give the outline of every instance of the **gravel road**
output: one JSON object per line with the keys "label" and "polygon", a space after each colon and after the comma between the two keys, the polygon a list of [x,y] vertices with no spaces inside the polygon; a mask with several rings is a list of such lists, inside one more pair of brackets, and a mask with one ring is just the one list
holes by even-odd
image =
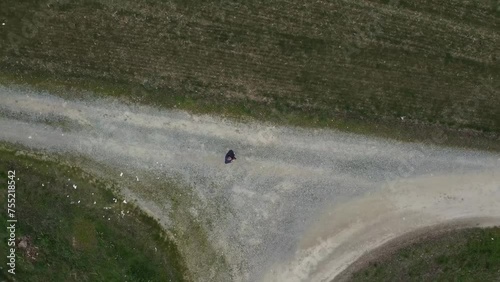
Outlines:
{"label": "gravel road", "polygon": [[[500,208],[500,155],[494,153],[444,148],[392,141],[332,131],[281,127],[256,123],[237,123],[209,116],[196,116],[180,111],[167,111],[144,106],[128,105],[112,100],[67,100],[42,92],[38,92],[22,87],[0,86],[0,140],[19,144],[50,153],[79,155],[134,176],[153,175],[157,179],[178,177],[189,194],[197,198],[198,206],[185,207],[194,217],[203,220],[210,219],[211,226],[206,228],[210,243],[230,263],[228,277],[235,281],[329,281],[365,252],[404,233],[423,227],[466,218],[490,218],[489,222],[499,222]],[[166,199],[167,191],[162,191],[152,200],[138,202],[146,209],[160,217],[165,228],[174,231],[177,227],[167,218],[171,207]],[[230,165],[224,165],[224,155],[229,148],[235,150],[238,159]],[[212,212],[206,206],[224,206],[224,214]],[[197,257],[193,250],[184,250],[185,255]],[[133,189],[129,192],[140,198],[140,193]]]}

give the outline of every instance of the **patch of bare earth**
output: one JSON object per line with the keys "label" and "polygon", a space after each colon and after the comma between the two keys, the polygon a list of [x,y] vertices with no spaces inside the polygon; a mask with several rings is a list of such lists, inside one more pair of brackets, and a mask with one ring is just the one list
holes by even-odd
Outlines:
{"label": "patch of bare earth", "polygon": [[36,261],[39,254],[39,247],[35,246],[31,237],[32,236],[26,235],[28,236],[23,236],[17,239],[16,242],[17,247],[27,259],[31,262],[35,262]]}

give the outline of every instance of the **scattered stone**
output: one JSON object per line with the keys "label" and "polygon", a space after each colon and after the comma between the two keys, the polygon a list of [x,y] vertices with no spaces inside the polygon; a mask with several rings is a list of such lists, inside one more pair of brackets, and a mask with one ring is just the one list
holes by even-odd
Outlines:
{"label": "scattered stone", "polygon": [[27,241],[22,239],[21,239],[18,245],[19,248],[24,249],[27,247]]}
{"label": "scattered stone", "polygon": [[22,236],[22,237],[17,240],[16,239],[17,246],[31,262],[32,262],[36,261],[38,254],[39,256],[38,250],[40,249],[36,246],[34,246],[31,236]]}
{"label": "scattered stone", "polygon": [[73,188],[76,189],[77,189],[77,187],[74,183],[73,185]]}
{"label": "scattered stone", "polygon": [[120,175],[120,177],[123,176],[123,172],[121,172]]}

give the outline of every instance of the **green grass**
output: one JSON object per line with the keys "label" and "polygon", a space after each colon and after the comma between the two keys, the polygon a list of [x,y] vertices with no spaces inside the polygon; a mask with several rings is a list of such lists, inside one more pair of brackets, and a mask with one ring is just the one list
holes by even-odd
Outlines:
{"label": "green grass", "polygon": [[[303,7],[301,1],[260,1],[248,3],[221,0],[208,2],[144,0],[140,1],[121,1],[119,5],[97,0],[46,5],[44,1],[7,1],[2,3],[0,18],[7,22],[0,30],[0,38],[7,38],[0,46],[2,83],[28,83],[39,87],[58,88],[60,93],[72,88],[82,89],[138,103],[170,108],[176,107],[198,113],[214,113],[240,119],[254,118],[277,123],[311,127],[325,127],[410,141],[436,142],[434,137],[444,133],[447,137],[442,144],[499,150],[500,122],[500,68],[496,38],[499,15],[489,0],[439,2],[428,0],[415,3],[408,1],[385,1],[319,2]],[[30,23],[37,27],[30,32]],[[72,96],[86,95],[71,92]]]}
{"label": "green grass", "polygon": [[497,281],[500,277],[500,227],[482,229],[478,228],[452,231],[438,237],[429,239],[404,247],[391,255],[378,260],[371,261],[368,266],[359,270],[351,277],[350,281]]}
{"label": "green grass", "polygon": [[[32,246],[38,248],[36,259],[30,259],[22,248],[17,247],[16,276],[11,276],[7,273],[5,255],[0,258],[1,265],[0,278],[14,281],[183,281],[187,273],[176,245],[169,241],[156,221],[143,213],[132,204],[113,201],[114,196],[112,190],[103,188],[109,184],[96,179],[76,168],[17,154],[13,151],[2,148],[0,152],[0,183],[7,183],[7,170],[16,170],[16,210],[18,222],[16,231],[17,239],[27,235],[32,238]],[[0,253],[7,254],[6,232],[0,232]],[[6,184],[0,187],[0,202],[6,204]],[[0,211],[0,221],[7,222],[6,208]],[[77,189],[72,188],[73,184],[77,185]],[[121,215],[122,209],[126,215]]]}
{"label": "green grass", "polygon": [[[204,201],[199,198],[194,188],[189,188],[178,178],[172,175],[166,179],[156,180],[156,175],[146,173],[142,175],[141,182],[130,183],[126,186],[139,198],[144,201],[153,203],[159,206],[168,206],[169,232],[169,237],[174,239],[179,251],[184,258],[185,265],[188,267],[190,275],[196,281],[200,280],[207,281],[233,281],[230,265],[221,249],[214,245],[214,238],[209,236],[215,225],[214,221],[223,221],[231,212],[223,198],[228,194],[213,184],[206,183],[206,187],[215,193]],[[158,189],[158,187],[168,187],[168,189]],[[197,215],[193,214],[193,209],[197,210]]]}

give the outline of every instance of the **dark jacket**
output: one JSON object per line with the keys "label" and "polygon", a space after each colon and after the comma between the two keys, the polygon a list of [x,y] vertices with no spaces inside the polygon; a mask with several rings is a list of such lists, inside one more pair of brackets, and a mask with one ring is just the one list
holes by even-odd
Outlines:
{"label": "dark jacket", "polygon": [[226,164],[231,163],[235,158],[236,160],[235,154],[233,150],[229,150],[226,155],[225,158],[225,162]]}

